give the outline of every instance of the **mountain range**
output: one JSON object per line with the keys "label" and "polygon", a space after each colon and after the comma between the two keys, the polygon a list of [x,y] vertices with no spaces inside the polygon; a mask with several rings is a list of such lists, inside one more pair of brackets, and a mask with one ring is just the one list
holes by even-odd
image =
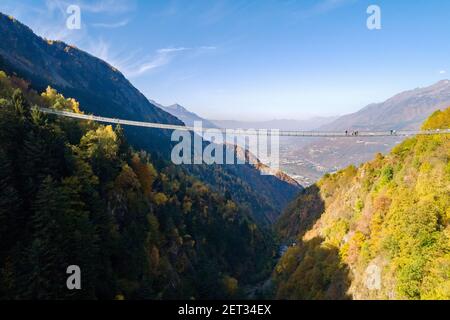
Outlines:
{"label": "mountain range", "polygon": [[[432,85],[422,88],[418,88],[400,93],[381,103],[373,103],[354,113],[337,117],[318,117],[305,120],[238,121],[234,120],[206,120],[200,116],[178,105],[164,109],[186,122],[201,121],[211,127],[211,122],[215,127],[235,129],[259,129],[310,130],[335,131],[339,132],[373,130],[378,131],[401,130],[417,130],[422,122],[433,112],[450,104],[450,80],[442,80]],[[312,184],[319,179],[326,173],[333,172],[352,164],[357,165],[369,160],[378,152],[385,153],[404,139],[394,136],[386,138],[344,139],[326,138],[315,138],[311,139],[284,137],[280,138],[281,169],[301,184],[307,186]]]}
{"label": "mountain range", "polygon": [[[351,164],[358,165],[371,159],[375,153],[386,153],[396,145],[405,139],[393,136],[385,138],[351,138],[347,139],[323,138],[312,139],[290,138],[281,143],[283,157],[282,162],[282,169],[304,185],[311,185],[319,179],[326,173],[334,172]],[[342,132],[347,131],[356,131],[373,130],[378,131],[401,130],[418,130],[422,122],[435,111],[450,105],[450,81],[442,80],[428,87],[418,88],[400,93],[381,103],[370,104],[355,113],[343,116],[330,123],[321,126],[316,130]]]}
{"label": "mountain range", "polygon": [[339,117],[335,116],[333,117],[313,117],[308,119],[302,120],[282,119],[278,119],[263,121],[249,121],[227,120],[209,120],[217,126],[222,128],[241,129],[272,129],[289,130],[293,130],[306,131],[316,129],[333,121]]}
{"label": "mountain range", "polygon": [[168,105],[170,106],[164,106],[156,102],[151,100],[151,102],[161,108],[161,109],[183,121],[187,126],[194,126],[194,122],[198,121],[202,123],[203,128],[217,128],[217,126],[211,122],[201,117],[195,113],[188,110],[184,107],[178,104]]}
{"label": "mountain range", "polygon": [[360,130],[377,130],[381,131],[398,130],[416,130],[420,127],[424,120],[436,110],[447,107],[450,103],[450,80],[442,80],[430,86],[422,88],[418,88],[400,93],[383,102],[371,104],[354,113],[343,116],[330,123],[321,126],[320,129],[331,131]]}
{"label": "mountain range", "polygon": [[[184,125],[182,121],[151,102],[126,79],[121,72],[109,64],[75,47],[59,41],[46,40],[34,34],[32,30],[12,17],[0,13],[0,69],[26,80],[32,88],[40,93],[50,86],[66,96],[76,98],[85,112],[103,116],[168,124]],[[292,184],[272,176],[261,175],[258,169],[250,165],[186,165],[185,170],[204,181],[216,190],[227,194],[234,200],[246,205],[260,223],[268,223],[278,216],[283,208],[301,188],[296,183]],[[125,127],[126,137],[133,147],[151,152],[154,157],[163,161],[168,161],[172,147],[171,132],[166,130]]]}

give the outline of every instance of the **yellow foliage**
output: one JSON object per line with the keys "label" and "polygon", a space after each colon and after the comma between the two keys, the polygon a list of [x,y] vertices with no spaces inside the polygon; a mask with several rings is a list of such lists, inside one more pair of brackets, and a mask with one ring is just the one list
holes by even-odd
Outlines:
{"label": "yellow foliage", "polygon": [[44,91],[41,95],[48,107],[53,108],[57,110],[61,110],[66,111],[77,113],[81,113],[79,106],[79,104],[75,99],[71,98],[67,99],[61,94],[60,94],[54,89],[48,86],[45,92]]}
{"label": "yellow foliage", "polygon": [[147,162],[142,161],[138,154],[134,154],[131,161],[131,165],[138,178],[143,189],[145,195],[150,199],[152,194],[152,186],[154,182],[157,177],[157,173],[153,165]]}
{"label": "yellow foliage", "polygon": [[450,127],[450,108],[448,108],[444,110],[443,111],[439,110],[433,113],[424,124],[422,127],[423,130],[447,129],[449,129]]}
{"label": "yellow foliage", "polygon": [[113,126],[99,126],[96,130],[92,130],[86,133],[82,138],[80,144],[81,149],[85,152],[87,157],[90,158],[102,157],[108,159],[112,159],[116,157],[118,152],[117,136],[112,127]]}
{"label": "yellow foliage", "polygon": [[168,199],[168,197],[163,193],[158,193],[154,195],[153,199],[156,204],[156,205],[161,206],[165,205],[167,203]]}
{"label": "yellow foliage", "polygon": [[[385,156],[379,155],[372,161],[365,164],[358,169],[351,167],[325,177],[317,183],[321,197],[315,198],[315,202],[322,201],[323,205],[316,208],[322,212],[310,212],[311,216],[321,216],[302,234],[320,236],[322,245],[327,244],[338,247],[340,259],[348,263],[355,276],[352,280],[351,292],[355,297],[415,299],[450,299],[450,164],[450,135],[420,136],[408,139],[394,148],[391,153]],[[311,270],[317,269],[324,264],[325,257],[319,255],[310,260],[306,252],[290,249],[282,258],[276,267],[275,278],[280,279],[279,292],[280,297],[299,296],[316,297],[324,294],[316,291],[314,295],[304,292],[298,294],[306,279],[312,275]],[[383,273],[380,290],[373,292],[366,287],[364,273],[370,262],[375,260],[383,262]],[[430,130],[450,128],[450,108],[435,113],[425,122],[423,129]],[[305,196],[301,194],[297,206],[312,207]],[[314,237],[302,237],[302,247]],[[291,211],[292,217],[299,218],[294,207]]]}
{"label": "yellow foliage", "polygon": [[121,172],[116,179],[115,184],[116,189],[121,190],[127,191],[130,190],[138,190],[140,186],[139,182],[136,175],[132,169],[127,165],[124,165]]}
{"label": "yellow foliage", "polygon": [[238,287],[238,280],[230,276],[225,276],[223,280],[226,291],[228,295],[232,297],[233,296],[237,293]]}

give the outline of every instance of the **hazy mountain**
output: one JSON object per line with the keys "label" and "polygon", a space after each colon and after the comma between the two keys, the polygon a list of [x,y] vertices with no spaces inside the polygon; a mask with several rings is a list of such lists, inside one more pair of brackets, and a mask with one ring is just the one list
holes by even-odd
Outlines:
{"label": "hazy mountain", "polygon": [[209,120],[217,126],[222,128],[243,129],[268,129],[297,130],[306,131],[316,129],[322,126],[330,123],[339,117],[313,117],[313,118],[305,120],[276,119],[267,121],[247,121],[225,120]]}
{"label": "hazy mountain", "polygon": [[[49,85],[68,97],[72,97],[78,100],[84,111],[108,117],[182,125],[182,121],[161,109],[152,103],[129,82],[117,69],[105,62],[89,54],[62,42],[46,40],[34,34],[32,30],[13,18],[0,13],[0,69],[10,74],[15,74],[28,81],[33,89],[42,92]],[[202,179],[215,189],[226,194],[235,201],[247,206],[258,221],[269,221],[278,215],[286,204],[299,190],[297,185],[292,185],[273,176],[262,176],[257,169],[249,165],[226,165],[222,166],[194,165],[185,167],[190,173]],[[170,138],[171,132],[167,130],[125,127],[126,137],[135,148],[145,149],[167,163],[173,143]]]}
{"label": "hazy mountain", "polygon": [[433,112],[438,109],[446,107],[450,105],[450,80],[442,80],[435,84],[428,87],[406,91],[396,95],[384,102],[371,104],[355,113],[343,116],[339,118],[331,123],[323,125],[320,129],[341,131],[354,129],[359,130],[387,130],[394,129],[399,130],[418,129],[423,121]]}
{"label": "hazy mountain", "polygon": [[188,126],[194,126],[194,122],[197,121],[203,122],[202,123],[203,128],[216,128],[216,126],[211,122],[188,110],[184,107],[178,104],[176,104],[168,106],[164,106],[160,104],[157,104],[153,101],[151,102],[155,103],[160,108],[176,117],[182,121]]}
{"label": "hazy mountain", "polygon": [[[332,172],[352,164],[358,164],[370,160],[376,152],[386,153],[395,145],[403,141],[403,137],[388,137],[386,138],[330,138],[326,139],[318,138],[314,139],[290,138],[288,143],[283,145],[282,169],[288,173],[303,185],[309,185],[315,182],[327,172]],[[355,113],[343,116],[331,123],[322,126],[319,130],[330,131],[361,130],[389,130],[393,129],[400,130],[418,129],[423,121],[436,110],[450,106],[450,83],[447,79],[433,85],[404,92],[396,95],[382,103],[371,104]]]}

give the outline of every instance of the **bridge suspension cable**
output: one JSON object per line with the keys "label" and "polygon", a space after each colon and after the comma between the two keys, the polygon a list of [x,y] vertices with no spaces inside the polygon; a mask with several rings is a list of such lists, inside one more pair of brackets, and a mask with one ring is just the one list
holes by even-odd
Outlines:
{"label": "bridge suspension cable", "polygon": [[[233,135],[249,135],[260,134],[262,129],[253,130],[241,129],[211,128],[203,128],[187,126],[156,123],[127,120],[90,115],[83,114],[46,108],[39,108],[43,113],[72,118],[99,122],[113,124],[151,128],[157,129],[174,130],[178,130],[194,132],[204,132],[210,130],[220,130],[227,134],[227,130],[231,130]],[[278,130],[274,131],[274,129],[266,129],[267,131],[280,136],[289,137],[330,137],[347,138],[370,137],[390,137],[422,135],[450,134],[450,129],[426,130],[407,130],[373,131],[346,131],[342,132],[324,131]]]}

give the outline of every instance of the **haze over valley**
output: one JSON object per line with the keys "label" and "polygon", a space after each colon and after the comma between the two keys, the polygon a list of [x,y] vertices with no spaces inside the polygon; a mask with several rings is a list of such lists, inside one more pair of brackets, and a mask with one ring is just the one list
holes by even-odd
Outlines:
{"label": "haze over valley", "polygon": [[[179,105],[162,108],[177,117],[185,123],[192,126],[195,121],[202,121],[204,127],[239,129],[271,129],[309,131],[350,132],[358,130],[365,131],[418,130],[422,122],[435,111],[441,109],[450,104],[450,81],[442,80],[428,87],[414,89],[397,94],[384,102],[371,104],[354,113],[338,117],[315,117],[305,120],[240,121],[234,120],[207,120]],[[280,168],[305,187],[314,183],[325,174],[337,171],[352,164],[357,165],[372,159],[378,153],[386,153],[405,139],[396,136],[384,138],[351,138],[347,139],[333,138],[280,137]]]}

